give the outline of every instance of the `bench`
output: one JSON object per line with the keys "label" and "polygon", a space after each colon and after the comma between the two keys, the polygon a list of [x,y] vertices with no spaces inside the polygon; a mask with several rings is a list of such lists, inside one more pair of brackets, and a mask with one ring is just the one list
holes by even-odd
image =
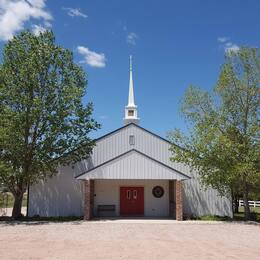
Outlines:
{"label": "bench", "polygon": [[116,208],[116,206],[114,205],[98,205],[97,212],[98,210],[98,213],[106,211],[107,212],[115,212]]}

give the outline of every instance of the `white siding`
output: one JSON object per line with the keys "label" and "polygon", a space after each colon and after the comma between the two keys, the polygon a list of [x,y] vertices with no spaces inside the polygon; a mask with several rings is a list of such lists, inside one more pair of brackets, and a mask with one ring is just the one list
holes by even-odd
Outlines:
{"label": "white siding", "polygon": [[48,217],[51,216],[79,216],[83,215],[83,186],[81,181],[77,181],[71,167],[67,166],[68,167],[60,167],[58,174],[53,177],[48,179],[46,182],[42,181],[37,184],[30,187],[29,194],[29,216],[39,215]]}
{"label": "white siding", "polygon": [[[184,191],[184,213],[188,215],[202,215],[211,214],[232,216],[232,212],[231,197],[220,197],[217,191],[211,188],[204,189],[200,183],[198,174],[191,171],[188,166],[181,163],[173,162],[170,159],[171,155],[171,151],[169,151],[170,143],[138,127],[134,125],[129,125],[129,126],[120,130],[99,140],[93,151],[93,155],[91,159],[94,166],[102,163],[132,149],[135,149],[187,175],[192,179],[183,181]],[[135,135],[135,144],[130,146],[129,142],[129,135]],[[161,178],[163,179],[163,174],[161,174]]]}
{"label": "white siding", "polygon": [[199,182],[199,177],[196,173],[192,173],[192,178],[189,180],[183,182],[184,190],[183,194],[184,210],[184,214],[189,215],[194,215],[198,216],[207,215],[213,215],[228,216],[233,217],[232,209],[231,198],[225,197],[221,197],[215,189],[209,188],[205,189]]}
{"label": "white siding", "polygon": [[[111,204],[116,206],[115,216],[120,216],[120,186],[144,186],[144,215],[147,217],[169,217],[169,190],[168,181],[164,180],[95,180],[94,186],[94,190],[95,195],[94,200],[94,215],[98,216],[97,215],[97,206],[100,205]],[[152,188],[157,185],[162,186],[165,192],[162,198],[155,198],[152,194]],[[106,214],[111,216],[111,212]]]}
{"label": "white siding", "polygon": [[[203,190],[199,180],[199,176],[190,171],[189,167],[183,164],[170,161],[171,153],[169,150],[170,144],[166,141],[134,125],[130,125],[124,128],[98,140],[96,146],[90,159],[82,161],[76,164],[74,168],[69,167],[62,167],[60,170],[60,176],[47,181],[43,184],[39,184],[31,188],[29,203],[29,212],[31,216],[36,212],[41,212],[41,215],[71,215],[78,214],[82,215],[82,207],[80,207],[82,200],[79,181],[73,177],[76,176],[98,165],[114,158],[132,149],[135,149],[191,177],[191,180],[184,180],[184,213],[187,214],[199,215],[212,214],[232,216],[231,198],[219,197],[216,191],[212,189]],[[159,179],[164,179],[165,173],[162,171],[159,172],[154,169],[159,165],[149,165],[151,172],[156,172]],[[134,134],[135,140],[135,145],[129,145],[129,136]],[[123,169],[130,174],[131,164],[125,164],[121,170]],[[139,170],[143,162],[139,161]],[[72,202],[68,206],[68,201]]]}
{"label": "white siding", "polygon": [[142,179],[144,180],[151,179],[181,180],[186,179],[183,175],[141,154],[134,150],[127,153],[122,156],[115,159],[79,177],[79,179]]}

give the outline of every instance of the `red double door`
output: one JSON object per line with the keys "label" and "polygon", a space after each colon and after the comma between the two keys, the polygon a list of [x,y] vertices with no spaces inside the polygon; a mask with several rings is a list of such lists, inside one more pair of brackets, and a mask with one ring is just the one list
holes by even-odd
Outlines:
{"label": "red double door", "polygon": [[123,216],[137,216],[144,215],[144,188],[142,187],[120,187],[120,215]]}

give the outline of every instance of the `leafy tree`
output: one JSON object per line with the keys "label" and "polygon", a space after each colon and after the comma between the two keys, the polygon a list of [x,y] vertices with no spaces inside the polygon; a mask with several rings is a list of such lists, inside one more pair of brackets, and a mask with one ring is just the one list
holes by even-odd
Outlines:
{"label": "leafy tree", "polygon": [[206,186],[210,186],[217,189],[223,195],[230,191],[243,194],[246,220],[250,218],[250,209],[248,203],[249,191],[259,183],[260,176],[259,163],[259,114],[260,94],[259,90],[260,84],[260,63],[259,50],[255,48],[242,47],[239,51],[226,53],[225,62],[221,70],[220,76],[213,93],[209,93],[193,86],[189,87],[182,101],[181,110],[183,116],[189,123],[190,130],[188,136],[177,130],[173,131],[169,137],[177,144],[181,147],[171,145],[172,155],[172,160],[185,163],[197,170],[200,175],[202,183]]}
{"label": "leafy tree", "polygon": [[73,62],[72,52],[55,44],[55,39],[52,32],[44,32],[37,37],[28,31],[24,31],[7,43],[4,48],[3,55],[3,61],[0,67],[0,180],[12,193],[15,199],[12,216],[16,218],[20,216],[23,195],[29,185],[54,174],[59,164],[66,164],[75,162],[87,157],[91,152],[95,142],[88,136],[91,131],[96,129],[100,126],[91,116],[93,109],[93,103],[83,104],[82,100],[86,89],[86,76],[82,68]]}

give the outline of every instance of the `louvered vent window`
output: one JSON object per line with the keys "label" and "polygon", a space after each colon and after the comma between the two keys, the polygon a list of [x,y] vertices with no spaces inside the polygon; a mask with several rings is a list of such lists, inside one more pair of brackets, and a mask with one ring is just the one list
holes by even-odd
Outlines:
{"label": "louvered vent window", "polygon": [[128,112],[128,116],[132,116],[130,117],[134,116],[134,110],[129,110]]}
{"label": "louvered vent window", "polygon": [[134,135],[130,135],[129,138],[129,143],[130,145],[134,145],[135,144],[135,140]]}

